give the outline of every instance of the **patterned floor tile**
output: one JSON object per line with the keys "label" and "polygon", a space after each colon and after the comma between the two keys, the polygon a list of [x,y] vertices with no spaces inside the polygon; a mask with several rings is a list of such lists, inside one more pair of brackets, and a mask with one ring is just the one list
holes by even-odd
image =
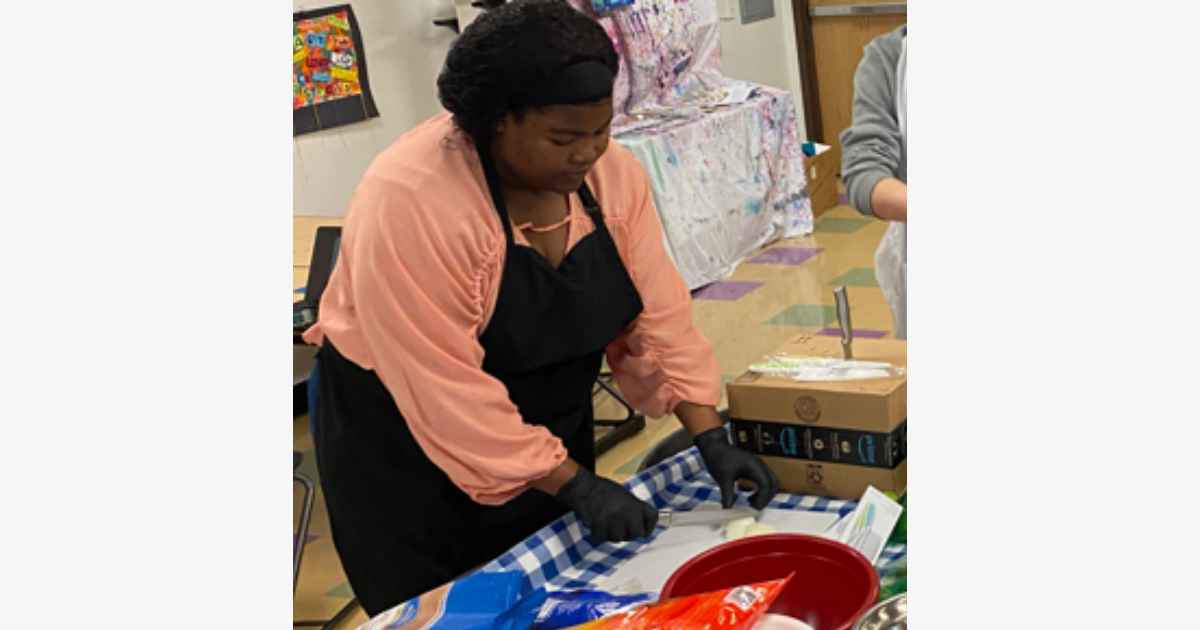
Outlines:
{"label": "patterned floor tile", "polygon": [[341,583],[342,584],[327,592],[325,596],[346,599],[354,599],[354,594],[348,582]]}
{"label": "patterned floor tile", "polygon": [[693,300],[725,301],[729,302],[736,301],[751,293],[764,285],[764,283],[758,282],[732,281],[720,281],[692,293]]}
{"label": "patterned floor tile", "polygon": [[851,234],[871,224],[873,220],[867,219],[825,218],[817,223],[815,227],[815,232],[820,233],[834,233]]}
{"label": "patterned floor tile", "polygon": [[768,250],[749,261],[749,264],[776,265],[798,266],[814,258],[825,250],[814,248],[791,248],[781,247]]}
{"label": "patterned floor tile", "polygon": [[855,268],[830,282],[830,286],[864,287],[879,288],[875,273],[875,269],[871,268]]}
{"label": "patterned floor tile", "polygon": [[816,305],[794,305],[763,323],[766,325],[775,326],[806,327],[818,327],[823,328],[828,326],[836,321],[836,308],[832,306]]}

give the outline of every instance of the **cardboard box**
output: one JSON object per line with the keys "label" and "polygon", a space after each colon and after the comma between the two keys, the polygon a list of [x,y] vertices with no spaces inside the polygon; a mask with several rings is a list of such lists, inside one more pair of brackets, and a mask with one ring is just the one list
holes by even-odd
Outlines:
{"label": "cardboard box", "polygon": [[838,206],[838,173],[841,167],[837,162],[837,152],[825,145],[817,145],[817,155],[806,159],[806,174],[808,181],[808,187],[814,218]]}
{"label": "cardboard box", "polygon": [[[779,478],[784,492],[858,500],[870,485],[882,491],[902,492],[907,486],[907,375],[896,378],[835,382],[801,382],[785,377],[760,376],[749,372],[727,385],[734,440],[739,448],[762,456]],[[884,340],[854,340],[854,359],[886,362],[899,367],[907,367],[907,342]],[[776,352],[796,356],[842,357],[841,338],[800,336]]]}

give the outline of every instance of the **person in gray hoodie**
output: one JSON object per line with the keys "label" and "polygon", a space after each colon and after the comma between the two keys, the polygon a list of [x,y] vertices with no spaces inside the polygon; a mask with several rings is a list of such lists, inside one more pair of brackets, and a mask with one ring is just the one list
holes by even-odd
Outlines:
{"label": "person in gray hoodie", "polygon": [[876,277],[888,300],[895,324],[896,339],[906,339],[907,190],[906,149],[906,26],[872,40],[865,50],[865,56],[856,73],[852,124],[841,136],[843,151],[843,177],[851,205],[863,214],[891,222],[876,257]]}

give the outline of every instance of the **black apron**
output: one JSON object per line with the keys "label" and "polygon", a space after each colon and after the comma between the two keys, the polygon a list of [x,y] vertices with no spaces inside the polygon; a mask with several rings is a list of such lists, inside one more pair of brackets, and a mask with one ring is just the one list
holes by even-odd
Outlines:
{"label": "black apron", "polygon": [[[475,503],[429,460],[415,440],[392,397],[377,375],[344,358],[327,339],[321,352],[317,423],[315,441],[322,486],[330,517],[333,540],[351,586],[367,614],[373,616],[453,580],[493,560],[546,525],[566,514],[568,509],[549,496],[532,488],[503,506],[489,507]],[[526,423],[545,427],[563,441],[571,458],[591,470],[595,467],[592,393],[606,347],[641,314],[643,305],[606,226],[600,208],[585,183],[578,192],[596,229],[569,251],[557,270],[532,247],[517,246],[493,164],[486,164],[489,188],[507,239],[506,261],[494,314],[480,341],[486,353],[483,370],[503,382]]]}

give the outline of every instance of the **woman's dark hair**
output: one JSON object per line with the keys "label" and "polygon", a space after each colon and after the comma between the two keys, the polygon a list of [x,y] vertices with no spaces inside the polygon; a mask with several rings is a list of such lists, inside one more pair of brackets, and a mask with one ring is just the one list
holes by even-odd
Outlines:
{"label": "woman's dark hair", "polygon": [[438,80],[439,97],[442,104],[453,116],[454,124],[478,146],[489,145],[498,124],[509,114],[519,117],[532,108],[524,94],[528,86],[547,80],[565,67],[582,61],[596,61],[606,65],[616,76],[619,63],[618,56],[609,37],[599,24],[562,0],[518,0],[482,14],[465,30],[450,51],[444,68]]}

